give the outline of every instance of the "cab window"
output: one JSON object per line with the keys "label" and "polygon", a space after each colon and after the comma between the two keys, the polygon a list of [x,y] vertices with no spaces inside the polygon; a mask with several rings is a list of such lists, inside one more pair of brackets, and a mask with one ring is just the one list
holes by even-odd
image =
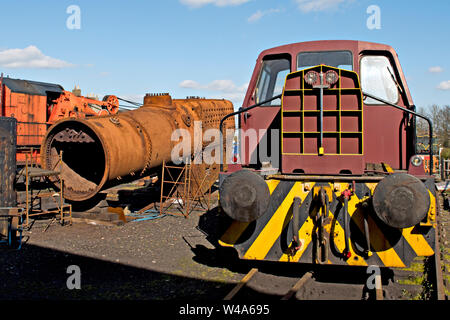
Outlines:
{"label": "cab window", "polygon": [[297,70],[301,70],[316,66],[322,64],[338,68],[353,71],[353,62],[352,53],[349,51],[320,51],[318,52],[302,52],[297,55]]}
{"label": "cab window", "polygon": [[[290,71],[290,63],[289,59],[283,58],[276,59],[268,59],[263,61],[262,67],[255,91],[256,103],[262,102],[282,93],[283,88],[286,76]],[[265,106],[272,105],[281,105],[281,99],[277,99],[265,104]]]}
{"label": "cab window", "polygon": [[[391,103],[397,103],[399,95],[393,68],[389,60],[386,56],[364,56],[361,60],[361,86],[363,91],[370,94],[383,99]],[[364,104],[379,104],[381,103],[371,98],[367,98]]]}

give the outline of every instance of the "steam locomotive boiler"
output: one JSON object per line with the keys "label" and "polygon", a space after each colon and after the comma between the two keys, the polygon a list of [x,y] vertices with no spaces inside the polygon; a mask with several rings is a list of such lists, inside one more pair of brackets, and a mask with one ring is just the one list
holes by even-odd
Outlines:
{"label": "steam locomotive boiler", "polygon": [[406,267],[417,256],[431,256],[435,253],[436,196],[433,176],[424,172],[421,157],[416,155],[415,118],[424,116],[417,114],[396,53],[390,46],[360,41],[313,41],[282,46],[263,51],[258,58],[242,108],[238,111],[240,128],[240,166],[231,166],[221,172],[219,194],[224,223],[219,238],[220,245],[234,248],[241,259],[358,266]]}
{"label": "steam locomotive boiler", "polygon": [[[223,100],[193,98],[185,99],[172,99],[169,94],[163,94],[147,94],[144,98],[144,103],[140,108],[112,115],[80,119],[67,119],[57,122],[48,130],[41,147],[42,163],[43,167],[47,169],[59,168],[58,155],[62,152],[63,157],[61,175],[64,182],[64,197],[69,200],[79,202],[93,199],[104,188],[118,182],[121,178],[130,177],[137,179],[155,172],[164,162],[172,162],[172,149],[180,142],[172,140],[172,133],[177,130],[186,130],[191,138],[198,134],[195,130],[195,122],[201,122],[202,131],[218,127],[220,119],[234,110],[231,101]],[[216,181],[219,171],[217,165],[210,168],[200,165],[196,167],[199,175],[208,174],[203,187],[208,187]],[[193,140],[182,141],[193,155],[196,151]],[[226,125],[230,128],[235,128],[231,118]],[[60,186],[59,181],[55,180],[56,187]],[[203,143],[200,149],[204,147]]]}

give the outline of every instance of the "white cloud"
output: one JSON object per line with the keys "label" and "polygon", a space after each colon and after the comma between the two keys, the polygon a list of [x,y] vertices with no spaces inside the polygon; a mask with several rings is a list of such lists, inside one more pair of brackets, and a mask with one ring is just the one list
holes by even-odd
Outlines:
{"label": "white cloud", "polygon": [[253,14],[247,19],[249,23],[255,22],[261,19],[263,16],[264,15],[262,11],[260,10],[259,10]]}
{"label": "white cloud", "polygon": [[250,16],[247,20],[249,23],[253,23],[261,19],[263,16],[274,13],[277,13],[281,11],[280,9],[270,9],[262,11],[260,10],[259,10]]}
{"label": "white cloud", "polygon": [[295,0],[297,3],[300,10],[305,13],[313,11],[323,11],[337,8],[341,3],[348,2],[352,2],[355,0]]}
{"label": "white cloud", "polygon": [[202,85],[194,80],[185,80],[180,83],[180,87],[193,89],[200,90],[217,91],[230,93],[231,92],[245,92],[247,88],[248,84],[239,87],[231,80],[215,80],[206,85]]}
{"label": "white cloud", "polygon": [[180,0],[180,3],[192,8],[198,8],[209,4],[213,4],[218,7],[233,6],[235,6],[240,5],[249,1],[251,0]]}
{"label": "white cloud", "polygon": [[431,67],[427,70],[431,73],[439,73],[443,72],[443,68],[439,66],[433,66],[435,67]]}
{"label": "white cloud", "polygon": [[69,67],[74,66],[67,62],[44,55],[36,46],[31,45],[23,49],[7,49],[0,52],[0,66],[7,68],[28,68],[51,69],[56,69]]}
{"label": "white cloud", "polygon": [[187,88],[197,90],[203,90],[213,92],[213,96],[216,98],[224,98],[233,101],[233,103],[242,103],[249,83],[247,83],[241,86],[237,86],[232,80],[215,80],[205,85],[203,85],[193,80],[184,80],[178,85],[183,88]]}
{"label": "white cloud", "polygon": [[444,81],[440,83],[437,87],[438,89],[443,90],[450,90],[450,80],[446,80],[448,81]]}
{"label": "white cloud", "polygon": [[183,88],[200,89],[201,87],[201,85],[197,82],[193,80],[184,80],[178,85]]}

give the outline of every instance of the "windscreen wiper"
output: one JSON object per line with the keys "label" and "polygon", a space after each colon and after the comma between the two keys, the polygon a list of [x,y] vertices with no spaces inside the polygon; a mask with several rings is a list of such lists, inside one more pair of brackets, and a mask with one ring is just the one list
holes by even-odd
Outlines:
{"label": "windscreen wiper", "polygon": [[403,95],[403,91],[400,86],[396,79],[391,71],[388,66],[386,67],[391,76],[391,77],[395,84],[397,88],[401,95]]}

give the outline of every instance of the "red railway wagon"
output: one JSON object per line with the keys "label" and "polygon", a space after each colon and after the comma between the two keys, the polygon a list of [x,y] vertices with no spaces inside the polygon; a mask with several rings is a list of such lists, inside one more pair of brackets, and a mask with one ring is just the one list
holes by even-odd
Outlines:
{"label": "red railway wagon", "polygon": [[118,112],[119,106],[117,97],[113,96],[107,96],[101,101],[89,98],[83,97],[79,95],[65,90],[61,85],[27,80],[9,78],[0,76],[0,115],[6,117],[12,117],[17,119],[17,164],[25,164],[25,154],[31,153],[36,162],[39,162],[40,145],[48,127],[59,119],[71,117],[76,118],[83,118],[87,116],[114,114]]}

